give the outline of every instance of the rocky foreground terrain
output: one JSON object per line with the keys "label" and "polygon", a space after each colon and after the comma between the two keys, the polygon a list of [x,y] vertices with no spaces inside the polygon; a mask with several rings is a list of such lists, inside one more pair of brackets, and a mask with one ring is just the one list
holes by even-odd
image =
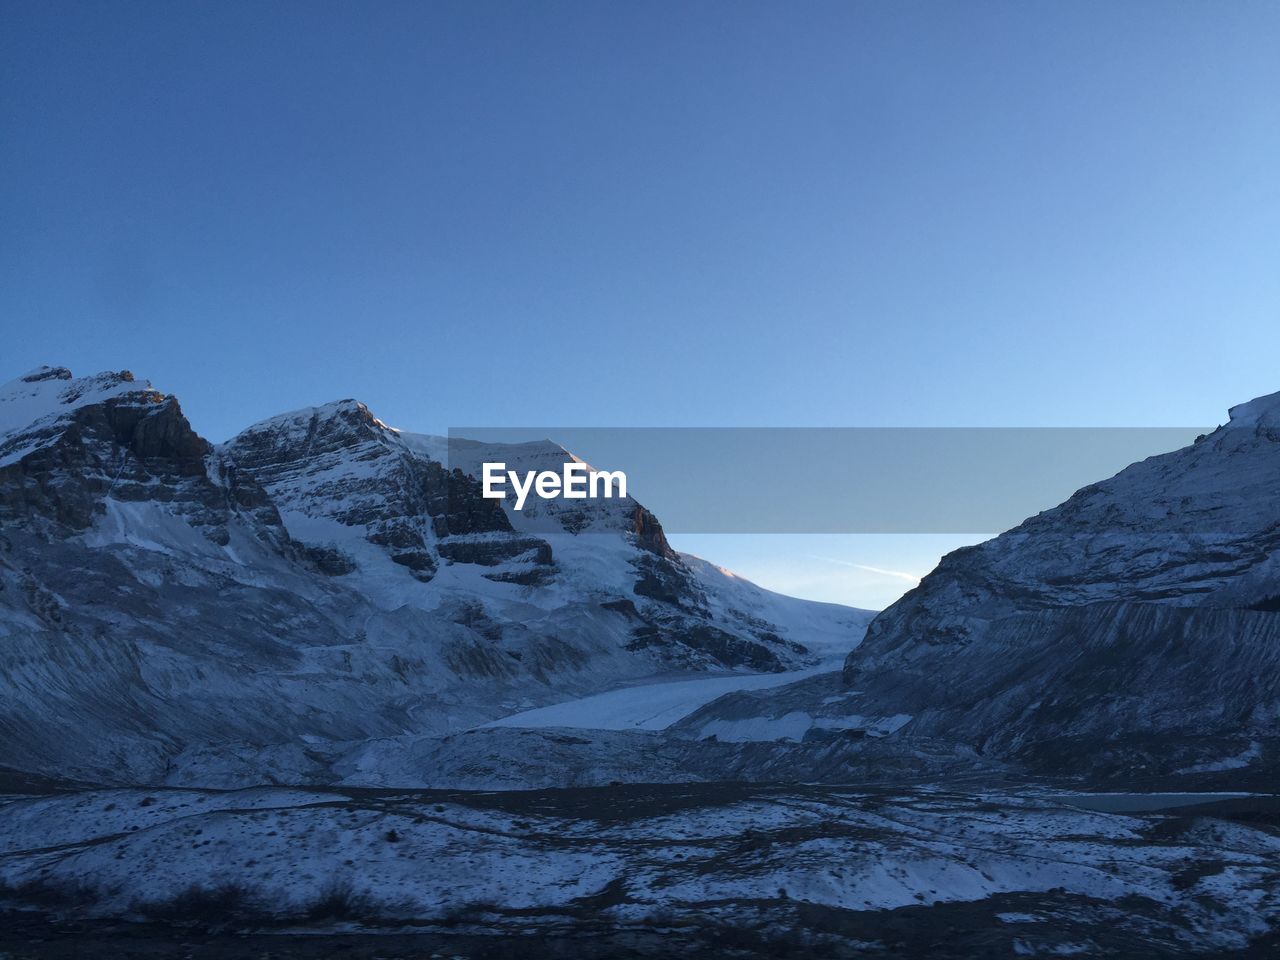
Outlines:
{"label": "rocky foreground terrain", "polygon": [[572,456],[551,443],[489,448],[394,431],[353,400],[281,415],[215,448],[192,431],[176,401],[121,373],[81,378],[46,367],[0,389],[0,949],[25,956],[376,957],[1259,957],[1280,955],[1280,732],[1280,394],[1233,408],[1229,422],[1190,447],[1138,463],[989,542],[951,554],[913,591],[880,615],[782,598],[669,547],[657,518],[631,499],[514,512],[479,496],[475,468],[489,456],[529,470]]}
{"label": "rocky foreground terrain", "polygon": [[1091,812],[1101,798],[1039,790],[969,793],[918,787],[887,789],[736,784],[642,785],[527,793],[263,788],[230,792],[106,790],[8,798],[0,839],[0,886],[13,908],[0,915],[0,949],[10,956],[75,956],[102,949],[126,956],[273,956],[706,956],[766,957],[1269,956],[1280,943],[1272,932],[1280,916],[1280,809],[1275,800],[1221,797],[1153,813]]}

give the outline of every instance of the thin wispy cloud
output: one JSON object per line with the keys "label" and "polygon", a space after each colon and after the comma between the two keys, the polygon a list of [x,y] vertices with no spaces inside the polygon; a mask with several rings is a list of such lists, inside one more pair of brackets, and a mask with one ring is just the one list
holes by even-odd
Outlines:
{"label": "thin wispy cloud", "polygon": [[814,559],[837,565],[861,570],[882,576],[901,580],[916,584],[920,582],[922,576],[903,571],[891,570],[830,557],[815,555],[809,555],[811,559]]}

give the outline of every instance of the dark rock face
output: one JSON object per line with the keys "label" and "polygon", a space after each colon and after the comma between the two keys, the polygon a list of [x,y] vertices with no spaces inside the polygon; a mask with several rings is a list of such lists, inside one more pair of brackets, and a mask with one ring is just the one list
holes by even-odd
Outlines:
{"label": "dark rock face", "polygon": [[509,561],[522,561],[548,567],[553,561],[551,546],[546,541],[532,537],[513,537],[496,538],[471,538],[463,537],[444,539],[438,542],[437,548],[441,556],[451,562],[469,563],[485,566],[496,566]]}
{"label": "dark rock face", "polygon": [[688,571],[675,556],[667,557],[646,555],[639,556],[633,564],[639,576],[634,587],[635,595],[694,613],[705,613],[705,599],[701,594],[696,583]]}
{"label": "dark rock face", "polygon": [[82,407],[80,415],[101,412],[114,436],[115,442],[143,460],[157,460],[165,462],[182,475],[195,477],[204,471],[204,459],[211,451],[211,446],[194,432],[180,409],[175,397],[162,398],[149,408],[140,404],[108,401],[99,409]]}
{"label": "dark rock face", "polygon": [[428,481],[424,484],[427,510],[437,519],[434,529],[439,537],[499,531],[506,532],[512,529],[500,502],[483,498],[480,483],[457,468],[447,472],[444,466],[434,461],[429,461],[427,465]]}
{"label": "dark rock face", "polygon": [[104,510],[104,500],[164,503],[213,538],[221,537],[230,513],[251,513],[255,522],[271,528],[270,536],[284,543],[279,517],[264,490],[251,477],[238,475],[190,426],[177,401],[145,386],[136,386],[129,371],[72,381],[66,368],[45,368],[19,382],[42,386],[48,408],[46,416],[0,439],[0,514],[16,524],[38,515],[62,530],[86,530]]}
{"label": "dark rock face", "polygon": [[1280,618],[1270,602],[1280,591],[1280,402],[1278,395],[1233,408],[1231,422],[1185,449],[1138,463],[989,542],[951,554],[913,591],[872,621],[865,643],[847,658],[843,675],[857,711],[912,715],[902,735],[955,736],[989,753],[1029,763],[1041,770],[1155,774],[1219,764],[1277,763],[1271,748],[1280,707]]}
{"label": "dark rock face", "polygon": [[300,548],[303,556],[319,571],[327,576],[342,576],[353,572],[356,568],[355,560],[337,548],[303,544]]}
{"label": "dark rock face", "polygon": [[655,647],[679,645],[706,655],[719,662],[740,665],[759,672],[778,672],[785,669],[776,652],[763,644],[742,638],[708,624],[669,622],[665,625],[651,624],[635,628],[628,649],[639,650]]}
{"label": "dark rock face", "polygon": [[459,470],[452,470],[404,445],[398,434],[376,419],[362,403],[348,400],[275,418],[244,431],[225,446],[228,456],[262,483],[282,505],[306,516],[325,519],[362,532],[365,541],[385,549],[392,562],[409,570],[417,581],[428,582],[435,576],[441,563],[470,563],[491,566],[532,553],[534,563],[550,564],[549,547],[529,537],[516,537],[499,501],[483,499],[479,483]]}
{"label": "dark rock face", "polygon": [[667,560],[676,560],[679,556],[670,546],[661,525],[656,517],[649,511],[637,503],[632,513],[634,532],[637,544],[647,551]]}
{"label": "dark rock face", "polygon": [[[18,379],[23,383],[40,383],[53,380],[59,380],[68,381],[74,378],[69,368],[44,366]],[[132,374],[128,374],[127,378],[132,380]],[[125,373],[120,374],[124,377]]]}

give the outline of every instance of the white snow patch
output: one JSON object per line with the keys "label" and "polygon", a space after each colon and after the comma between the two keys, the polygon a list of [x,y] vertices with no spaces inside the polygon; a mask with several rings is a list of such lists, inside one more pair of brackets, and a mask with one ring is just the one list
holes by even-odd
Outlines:
{"label": "white snow patch", "polygon": [[765,674],[740,674],[645,684],[615,690],[516,714],[490,722],[484,727],[550,728],[555,727],[607,730],[662,730],[720,696],[737,691],[767,689],[795,682],[825,671],[820,667],[807,670]]}

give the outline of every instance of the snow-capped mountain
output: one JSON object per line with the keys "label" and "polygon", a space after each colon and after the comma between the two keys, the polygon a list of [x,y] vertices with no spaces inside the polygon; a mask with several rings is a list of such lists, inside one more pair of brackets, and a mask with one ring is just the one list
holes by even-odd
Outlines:
{"label": "snow-capped mountain", "polygon": [[554,443],[485,444],[410,433],[388,427],[357,402],[349,400],[275,417],[250,427],[220,449],[266,488],[291,537],[315,555],[327,557],[336,576],[381,607],[465,611],[465,617],[485,619],[496,631],[511,623],[533,623],[569,610],[603,609],[625,626],[623,646],[669,668],[746,668],[764,672],[813,665],[833,642],[845,648],[859,637],[860,617],[846,608],[779,597],[695,558],[680,557],[668,544],[658,519],[630,496],[587,501],[535,500],[516,512],[508,501],[483,500],[477,479],[482,462],[503,462],[518,472],[556,470],[576,457]]}
{"label": "snow-capped mountain", "polygon": [[[46,366],[0,389],[0,765],[98,780],[155,781],[194,758],[253,756],[267,777],[316,768],[314,757],[374,738],[435,735],[649,676],[805,668],[860,639],[866,612],[782,598],[671,550],[656,518],[630,498],[524,518],[481,496],[476,476],[446,458],[446,441],[392,430],[353,400],[270,418],[216,448],[192,431],[177,402],[124,372],[76,379],[65,369]],[[496,451],[509,464],[562,461],[570,454],[550,443]]]}
{"label": "snow-capped mountain", "polygon": [[537,936],[608,956],[649,946],[653,955],[1010,956],[1265,956],[1277,943],[1275,797],[1241,794],[1091,795],[1027,778],[1028,771],[1124,776],[1133,789],[1151,774],[1273,785],[1279,639],[1275,568],[1280,396],[1234,409],[1231,423],[1187,449],[1138,464],[986,544],[951,555],[913,592],[877,619],[865,651],[854,650],[870,613],[778,596],[668,546],[657,519],[632,499],[509,511],[480,496],[474,467],[490,457],[527,470],[553,468],[571,455],[550,442],[498,448],[396,432],[352,400],[275,417],[214,448],[192,432],[176,401],[121,373],[81,379],[47,367],[0,389],[0,907],[21,954],[72,922],[98,947],[105,931],[150,932],[157,950],[217,930],[245,936],[299,932],[385,939],[414,930],[410,951],[522,951]]}
{"label": "snow-capped mountain", "polygon": [[688,719],[687,732],[698,735],[729,731],[762,738],[780,734],[783,717],[806,716],[809,725],[903,740],[945,738],[1047,774],[1078,772],[1136,784],[1153,777],[1260,777],[1276,767],[1280,708],[1280,393],[1232,408],[1229,422],[1186,448],[1143,460],[987,542],[949,554],[920,585],[873,620],[864,643],[846,658],[843,691],[804,689],[729,698]]}

